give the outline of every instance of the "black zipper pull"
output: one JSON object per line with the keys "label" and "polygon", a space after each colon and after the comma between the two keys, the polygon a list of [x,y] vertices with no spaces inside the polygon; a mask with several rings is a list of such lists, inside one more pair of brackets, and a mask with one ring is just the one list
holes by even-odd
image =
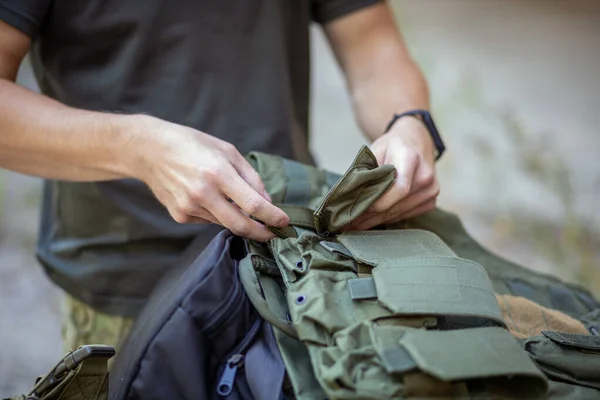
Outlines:
{"label": "black zipper pull", "polygon": [[235,354],[228,359],[227,363],[219,381],[217,389],[218,394],[222,396],[228,396],[232,391],[238,368],[242,366],[244,361],[244,355],[240,354]]}

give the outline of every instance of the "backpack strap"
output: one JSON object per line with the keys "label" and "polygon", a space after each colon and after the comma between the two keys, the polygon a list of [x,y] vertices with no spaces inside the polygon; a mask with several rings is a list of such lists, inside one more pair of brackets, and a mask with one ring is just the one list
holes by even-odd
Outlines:
{"label": "backpack strap", "polygon": [[[272,275],[257,271],[256,265],[273,263],[273,262],[255,254],[250,254],[242,259],[239,264],[239,274],[240,280],[249,299],[258,312],[265,320],[278,329],[290,336],[297,337],[297,335],[289,317],[289,313],[285,296],[276,280]],[[278,272],[277,265],[268,266]]]}

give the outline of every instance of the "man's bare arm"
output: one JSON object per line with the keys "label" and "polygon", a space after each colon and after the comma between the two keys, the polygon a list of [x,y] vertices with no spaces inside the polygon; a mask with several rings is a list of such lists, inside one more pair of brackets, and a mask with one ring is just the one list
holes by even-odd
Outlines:
{"label": "man's bare arm", "polygon": [[135,161],[117,157],[120,147],[127,146],[129,134],[125,130],[126,117],[79,110],[68,107],[58,102],[19,86],[14,83],[19,66],[31,43],[30,38],[0,20],[0,165],[5,168],[24,173],[47,178],[82,181],[111,179],[135,175],[132,166]]}
{"label": "man's bare arm", "polygon": [[130,177],[144,181],[178,222],[211,222],[223,225],[239,235],[263,241],[273,236],[266,228],[246,215],[250,214],[272,226],[285,226],[288,220],[287,215],[270,203],[259,176],[232,145],[199,131],[143,115],[122,115],[88,111],[73,108],[14,84],[18,68],[32,42],[27,36],[0,20],[0,167],[44,178],[78,181],[95,181]]}
{"label": "man's bare arm", "polygon": [[419,68],[412,58],[396,26],[388,6],[384,3],[360,10],[347,16],[333,21],[325,27],[326,33],[345,75],[360,125],[371,140],[377,139],[382,133],[394,114],[418,108],[429,109],[429,96],[427,84]]}
{"label": "man's bare arm", "polygon": [[433,142],[424,125],[414,118],[402,118],[396,121],[387,134],[382,134],[394,114],[415,109],[429,109],[429,97],[427,84],[419,68],[413,60],[396,26],[388,5],[384,3],[365,8],[333,21],[325,26],[326,33],[346,77],[357,119],[366,136],[373,141],[371,147],[380,164],[394,164],[398,173],[394,186],[374,204],[373,208],[354,222],[351,229],[367,229],[380,224],[393,222],[418,215],[435,207],[439,189],[435,175]]}

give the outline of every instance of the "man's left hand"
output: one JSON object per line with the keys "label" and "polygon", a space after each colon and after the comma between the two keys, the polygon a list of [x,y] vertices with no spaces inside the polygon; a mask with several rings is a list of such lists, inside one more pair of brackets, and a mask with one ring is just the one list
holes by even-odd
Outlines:
{"label": "man's left hand", "polygon": [[350,224],[346,229],[357,230],[366,230],[382,224],[393,223],[419,215],[435,208],[439,187],[435,172],[434,146],[427,130],[421,121],[413,117],[403,117],[396,121],[390,130],[372,143],[371,149],[380,165],[389,164],[394,165],[396,169],[396,178],[392,186],[373,205],[370,209]]}

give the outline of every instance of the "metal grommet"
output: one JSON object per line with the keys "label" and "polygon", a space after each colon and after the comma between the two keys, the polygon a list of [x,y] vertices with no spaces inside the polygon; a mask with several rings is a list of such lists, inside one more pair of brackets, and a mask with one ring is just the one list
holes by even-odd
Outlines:
{"label": "metal grommet", "polygon": [[296,304],[303,304],[306,300],[306,296],[304,295],[301,295],[297,296],[296,300]]}
{"label": "metal grommet", "polygon": [[304,266],[302,261],[300,260],[298,261],[297,261],[295,265],[296,265],[296,266],[299,270],[304,271]]}

